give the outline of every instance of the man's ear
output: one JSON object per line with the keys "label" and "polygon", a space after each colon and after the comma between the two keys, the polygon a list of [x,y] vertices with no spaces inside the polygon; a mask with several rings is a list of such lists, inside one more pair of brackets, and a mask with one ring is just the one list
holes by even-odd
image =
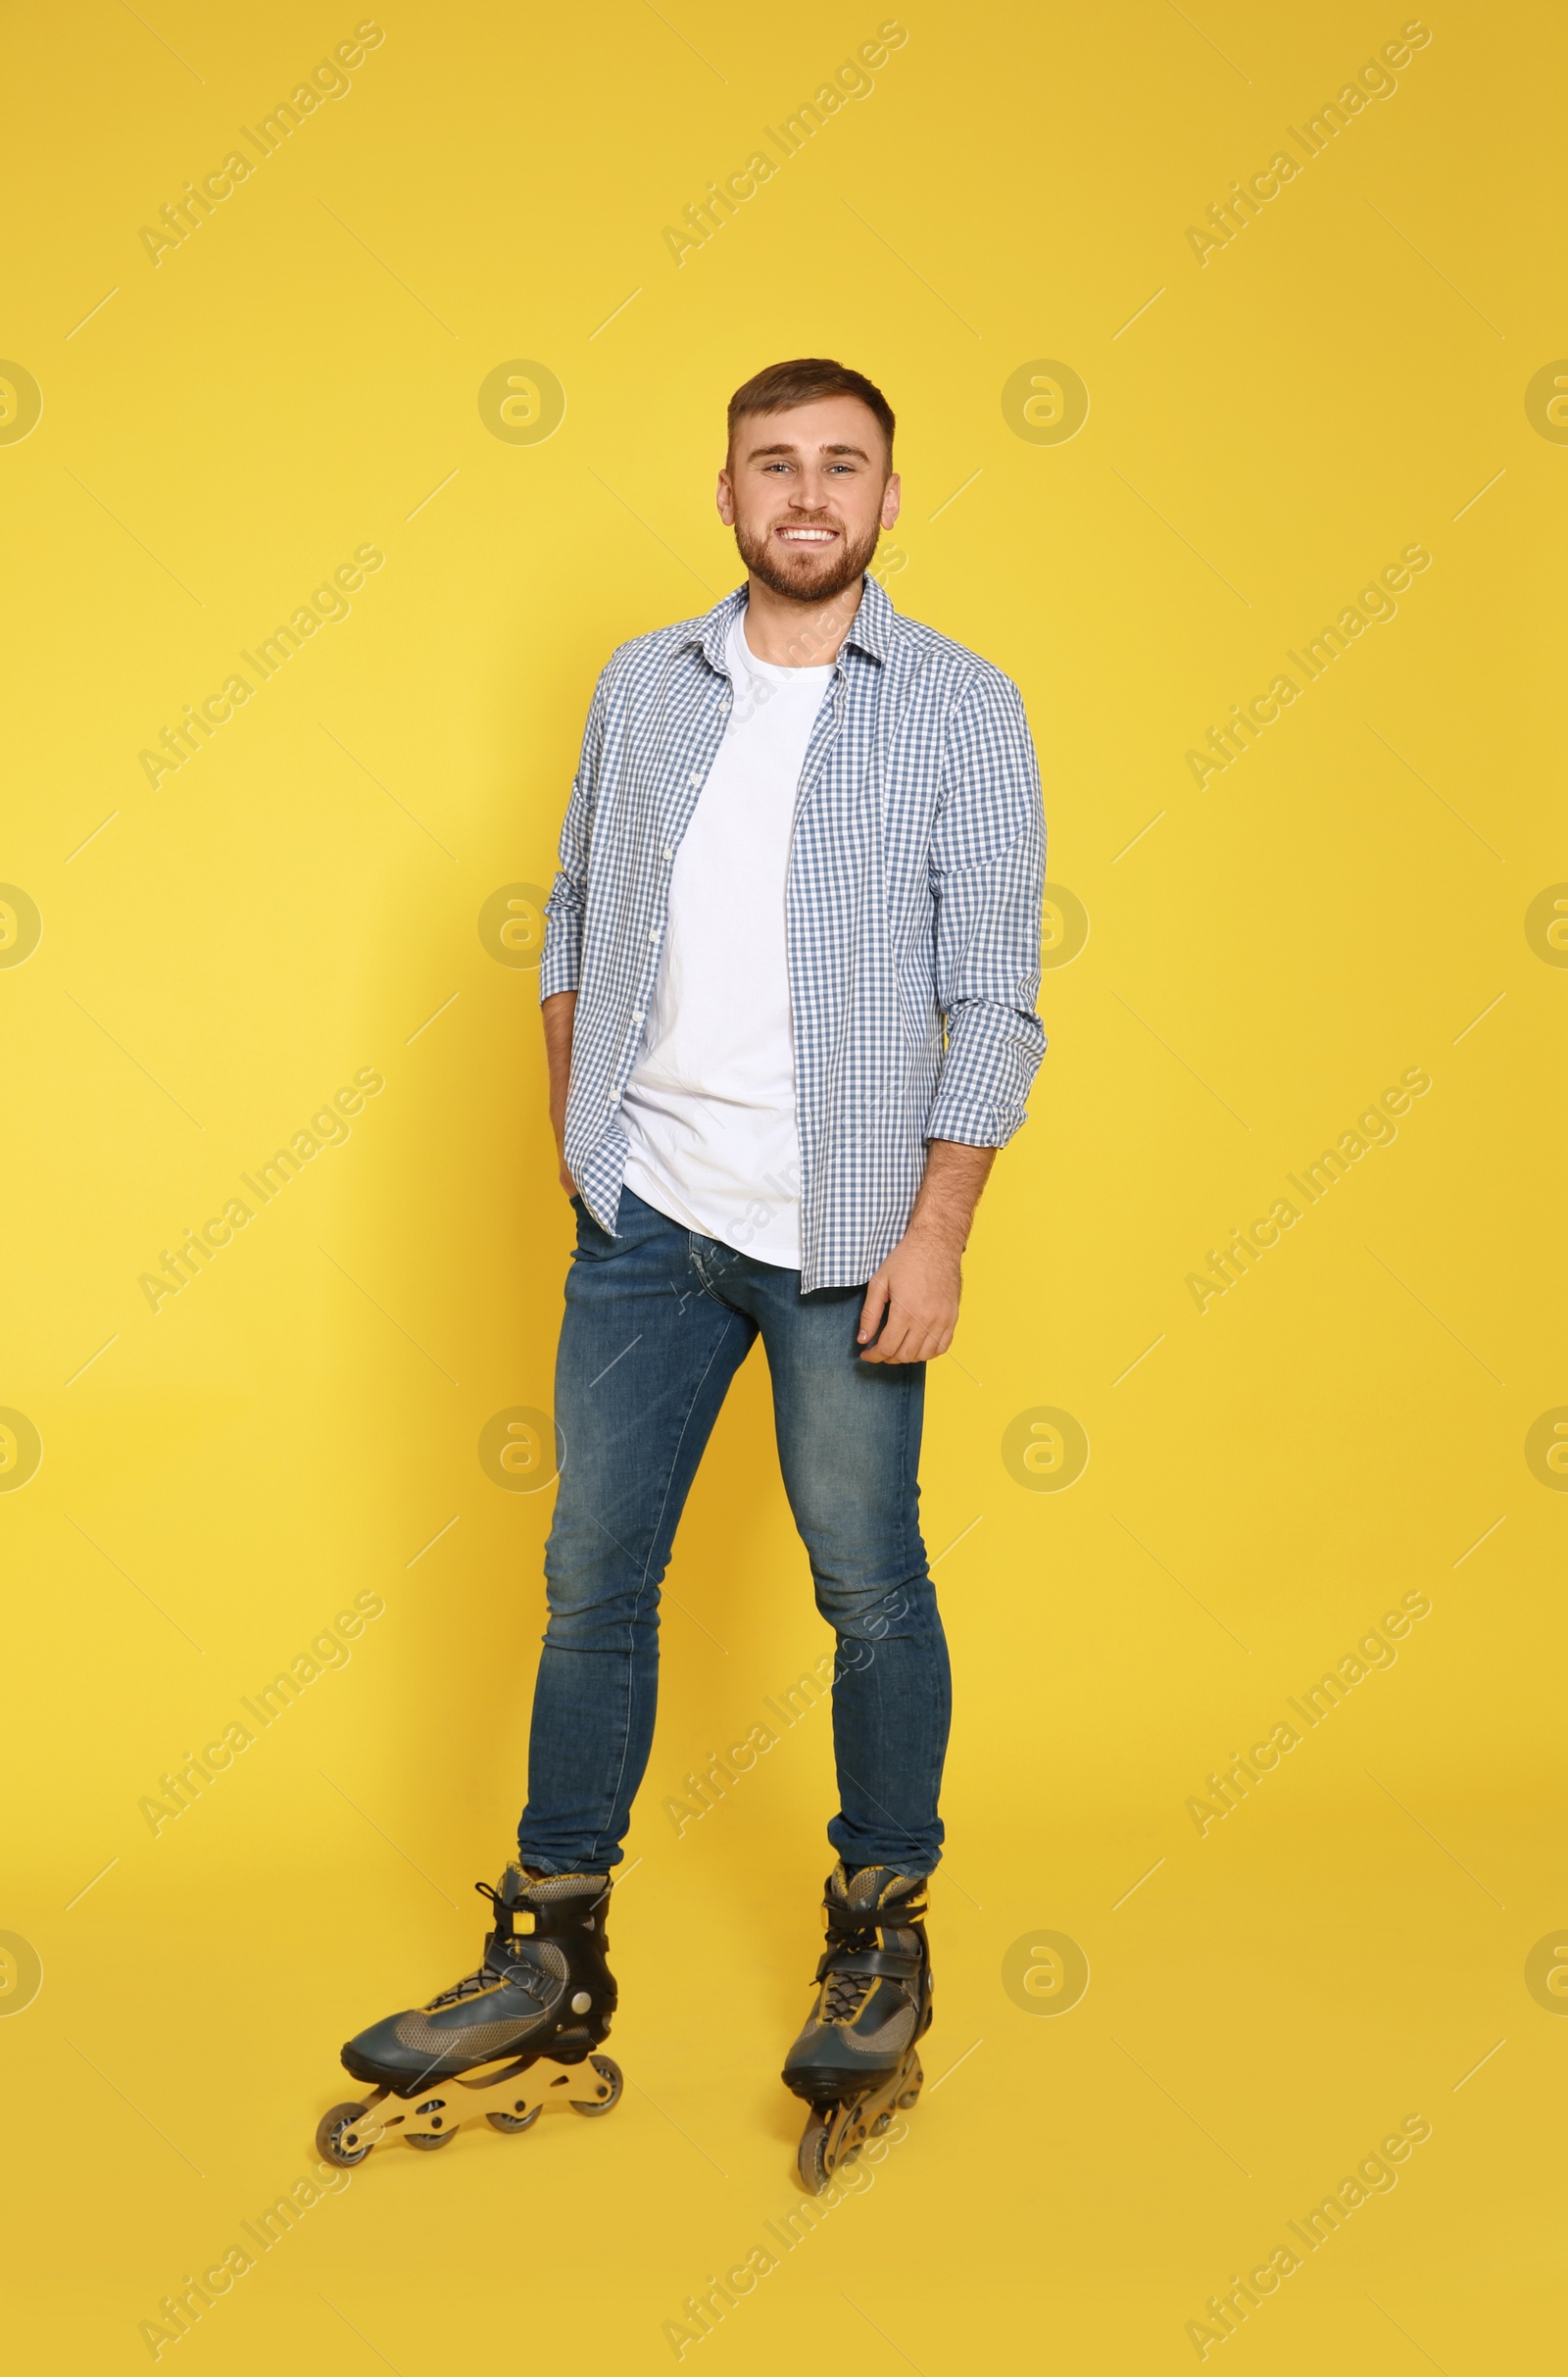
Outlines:
{"label": "man's ear", "polygon": [[733,490],[727,468],[718,473],[715,495],[715,501],[720,520],[727,526],[733,526],[735,516]]}
{"label": "man's ear", "polygon": [[900,475],[895,472],[890,474],[884,493],[880,517],[881,527],[891,530],[900,514],[902,492]]}

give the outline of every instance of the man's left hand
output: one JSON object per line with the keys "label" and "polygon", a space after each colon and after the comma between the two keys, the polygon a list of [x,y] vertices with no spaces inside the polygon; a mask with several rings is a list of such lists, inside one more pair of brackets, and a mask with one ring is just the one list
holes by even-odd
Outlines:
{"label": "man's left hand", "polygon": [[961,1288],[961,1250],[912,1225],[867,1284],[858,1336],[862,1362],[894,1363],[926,1362],[946,1352],[952,1344],[958,1313]]}
{"label": "man's left hand", "polygon": [[952,1343],[958,1313],[961,1286],[961,1261],[975,1208],[996,1154],[995,1148],[935,1139],[928,1142],[924,1174],[905,1235],[867,1284],[858,1334],[861,1361],[892,1363],[925,1362],[946,1352]]}

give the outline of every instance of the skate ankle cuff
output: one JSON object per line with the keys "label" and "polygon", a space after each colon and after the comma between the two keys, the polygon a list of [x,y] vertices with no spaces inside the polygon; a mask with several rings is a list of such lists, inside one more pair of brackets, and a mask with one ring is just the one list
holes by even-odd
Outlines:
{"label": "skate ankle cuff", "polygon": [[558,1874],[542,1873],[535,1875],[514,1861],[504,1870],[499,1890],[481,1882],[475,1884],[476,1891],[501,1908],[548,1904],[566,1898],[602,1897],[613,1886],[608,1872],[577,1870]]}

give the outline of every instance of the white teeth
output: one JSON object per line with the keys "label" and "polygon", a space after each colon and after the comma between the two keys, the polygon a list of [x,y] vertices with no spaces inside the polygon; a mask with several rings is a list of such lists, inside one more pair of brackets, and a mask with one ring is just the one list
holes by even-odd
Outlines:
{"label": "white teeth", "polygon": [[778,531],[782,537],[791,541],[804,541],[822,542],[831,541],[835,532],[827,530],[793,528],[785,528]]}

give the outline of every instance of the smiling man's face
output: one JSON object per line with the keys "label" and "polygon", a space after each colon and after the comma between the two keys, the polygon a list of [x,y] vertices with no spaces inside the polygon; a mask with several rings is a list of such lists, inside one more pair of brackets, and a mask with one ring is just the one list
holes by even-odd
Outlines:
{"label": "smiling man's face", "polygon": [[742,558],[753,576],[786,599],[817,604],[838,595],[858,579],[874,553],[881,527],[892,528],[900,509],[900,480],[890,470],[887,440],[875,415],[856,397],[833,396],[775,413],[746,416],[738,422],[728,461],[718,479],[717,504],[721,520],[733,528]]}

